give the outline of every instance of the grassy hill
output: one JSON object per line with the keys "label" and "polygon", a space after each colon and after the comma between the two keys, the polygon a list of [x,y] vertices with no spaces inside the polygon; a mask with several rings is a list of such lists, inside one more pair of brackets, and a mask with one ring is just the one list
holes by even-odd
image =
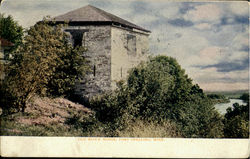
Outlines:
{"label": "grassy hill", "polygon": [[181,137],[180,133],[176,129],[171,122],[167,122],[162,125],[147,122],[139,121],[132,122],[130,126],[126,129],[122,131],[112,130],[106,127],[108,125],[103,125],[95,119],[95,112],[88,108],[80,104],[78,104],[63,98],[57,98],[53,99],[45,97],[36,97],[28,103],[27,108],[24,113],[19,112],[7,115],[1,114],[1,128],[0,135],[5,136],[78,136],[105,137],[115,133],[120,137]]}
{"label": "grassy hill", "polygon": [[15,135],[20,136],[18,135],[27,136],[79,136],[83,135],[79,129],[75,129],[71,124],[67,124],[67,121],[73,117],[76,113],[81,115],[87,119],[94,112],[87,108],[82,105],[74,103],[66,99],[62,98],[51,99],[49,98],[40,98],[36,97],[31,101],[29,102],[25,113],[20,112],[8,115],[1,115],[1,135]]}

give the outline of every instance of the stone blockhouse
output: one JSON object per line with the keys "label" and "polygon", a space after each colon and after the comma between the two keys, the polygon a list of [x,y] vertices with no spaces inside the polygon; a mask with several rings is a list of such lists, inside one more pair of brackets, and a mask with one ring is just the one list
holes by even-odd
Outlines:
{"label": "stone blockhouse", "polygon": [[149,50],[148,38],[150,31],[129,22],[95,7],[89,5],[78,9],[56,17],[54,19],[57,24],[60,23],[68,22],[68,26],[64,30],[71,35],[71,41],[74,47],[75,46],[81,45],[87,48],[87,52],[83,55],[90,61],[90,65],[92,70],[83,80],[79,81],[76,87],[76,93],[83,97],[88,98],[94,95],[114,89],[116,86],[116,82],[122,79],[126,78],[129,69],[139,64],[142,60],[146,60]]}

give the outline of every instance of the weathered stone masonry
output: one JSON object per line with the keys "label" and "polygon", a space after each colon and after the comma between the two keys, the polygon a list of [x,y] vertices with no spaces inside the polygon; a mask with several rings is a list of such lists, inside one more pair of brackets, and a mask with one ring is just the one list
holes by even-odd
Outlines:
{"label": "weathered stone masonry", "polygon": [[149,51],[148,44],[148,35],[147,35],[133,31],[125,30],[121,28],[113,27],[111,29],[111,35],[112,39],[111,44],[111,82],[112,89],[114,89],[116,85],[115,82],[125,78],[127,77],[129,69],[139,64],[141,61],[146,60]]}
{"label": "weathered stone masonry", "polygon": [[92,6],[87,6],[57,17],[55,19],[57,23],[61,23],[64,21],[69,21],[69,26],[64,30],[72,36],[70,40],[74,46],[81,45],[87,48],[87,52],[84,52],[84,55],[89,62],[92,71],[87,74],[85,78],[78,82],[76,88],[76,94],[88,99],[90,97],[116,88],[116,82],[122,79],[126,78],[129,69],[137,65],[138,63],[147,58],[149,48],[148,45],[148,37],[150,32],[138,26]]}
{"label": "weathered stone masonry", "polygon": [[89,72],[83,80],[79,81],[76,87],[76,92],[77,94],[81,94],[84,96],[92,96],[98,93],[102,93],[106,91],[110,90],[111,82],[110,75],[111,77],[111,51],[110,53],[111,47],[111,35],[110,37],[111,27],[109,26],[89,26],[83,27],[70,27],[66,29],[84,29],[88,30],[83,35],[82,45],[86,47],[87,48],[87,52],[83,52],[85,57],[89,62],[92,72]]}

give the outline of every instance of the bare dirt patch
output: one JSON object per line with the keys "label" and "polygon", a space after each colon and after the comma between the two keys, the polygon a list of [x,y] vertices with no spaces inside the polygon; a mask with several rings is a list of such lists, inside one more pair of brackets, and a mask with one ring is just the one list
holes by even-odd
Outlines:
{"label": "bare dirt patch", "polygon": [[84,114],[89,115],[93,113],[89,108],[87,108],[80,104],[74,103],[66,99],[62,98],[58,98],[52,99],[46,97],[40,98],[42,97],[34,97],[28,104],[27,102],[27,107],[25,111],[28,115],[22,116],[17,117],[16,120],[17,122],[29,125],[35,124],[33,125],[40,125],[57,124],[64,125],[65,120],[73,114],[75,113],[79,114]]}

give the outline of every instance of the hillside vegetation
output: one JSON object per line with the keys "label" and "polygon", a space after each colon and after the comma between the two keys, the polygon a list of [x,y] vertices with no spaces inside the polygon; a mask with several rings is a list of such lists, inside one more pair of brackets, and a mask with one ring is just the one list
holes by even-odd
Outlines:
{"label": "hillside vegetation", "polygon": [[134,68],[130,71],[127,81],[118,83],[118,89],[110,94],[95,98],[91,102],[91,107],[96,113],[97,119],[102,122],[111,126],[115,129],[122,131],[138,120],[141,120],[145,122],[157,122],[158,124],[162,124],[167,121],[171,121],[176,127],[183,137],[223,137],[223,128],[222,117],[214,108],[211,101],[205,95],[198,85],[194,85],[174,58],[163,56],[159,56],[149,59],[149,61]]}
{"label": "hillside vegetation", "polygon": [[176,128],[170,122],[166,122],[163,124],[158,124],[153,122],[147,123],[141,121],[137,121],[122,131],[113,130],[95,119],[95,112],[88,108],[83,106],[84,105],[74,103],[66,99],[62,98],[55,98],[53,99],[45,97],[33,97],[32,101],[27,103],[27,108],[25,113],[19,112],[11,114],[1,114],[1,130],[0,134],[3,135],[28,136],[91,136],[100,137],[111,136],[116,133],[116,136],[125,137],[181,137],[180,133],[177,132]]}

